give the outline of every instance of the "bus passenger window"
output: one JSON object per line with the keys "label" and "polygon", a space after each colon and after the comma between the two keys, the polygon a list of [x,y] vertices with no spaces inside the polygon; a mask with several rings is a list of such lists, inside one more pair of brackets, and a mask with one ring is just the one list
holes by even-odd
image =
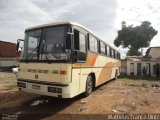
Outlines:
{"label": "bus passenger window", "polygon": [[110,56],[110,53],[109,46],[105,46],[107,47],[107,56]]}
{"label": "bus passenger window", "polygon": [[74,31],[74,48],[75,50],[79,50],[79,31],[75,30]]}
{"label": "bus passenger window", "polygon": [[112,50],[113,54],[112,53],[114,59],[115,57],[116,59],[115,55],[115,50]]}
{"label": "bus passenger window", "polygon": [[117,52],[116,51],[117,55],[117,59],[119,59],[119,53]]}
{"label": "bus passenger window", "polygon": [[93,38],[95,37],[89,36],[89,45],[90,51],[97,52],[98,52],[98,44],[97,39]]}
{"label": "bus passenger window", "polygon": [[119,52],[119,61],[121,58],[121,54]]}
{"label": "bus passenger window", "polygon": [[110,52],[110,57],[112,57],[112,50],[113,49],[109,48]]}
{"label": "bus passenger window", "polygon": [[115,58],[118,59],[118,54],[116,50],[115,53]]}
{"label": "bus passenger window", "polygon": [[85,52],[86,52],[86,36],[84,34],[80,33],[79,34],[79,46],[80,44],[79,48],[80,46],[80,51]]}
{"label": "bus passenger window", "polygon": [[105,54],[105,44],[102,42],[100,42],[100,53]]}
{"label": "bus passenger window", "polygon": [[86,35],[85,35],[80,32],[76,30],[74,30],[74,46],[75,50],[79,50],[83,52],[86,52]]}

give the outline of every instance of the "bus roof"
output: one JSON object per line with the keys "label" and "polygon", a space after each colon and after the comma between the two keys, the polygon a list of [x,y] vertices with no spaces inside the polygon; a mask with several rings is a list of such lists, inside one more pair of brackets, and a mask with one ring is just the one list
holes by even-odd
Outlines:
{"label": "bus roof", "polygon": [[[97,35],[87,28],[80,24],[75,22],[66,21],[62,21],[60,22],[53,22],[45,24],[43,24],[31,27],[25,29],[26,31],[29,30],[40,28],[52,26],[61,25],[69,24],[77,26],[82,28],[86,30],[92,34],[99,39],[103,41],[103,40],[98,37]],[[108,46],[112,48],[118,52],[118,50],[113,47],[112,46],[107,43],[109,42],[105,42]]]}
{"label": "bus roof", "polygon": [[61,22],[53,22],[45,24],[35,26],[27,28],[26,30],[34,29],[39,28],[52,26],[59,25],[68,24],[75,25],[86,29],[88,29],[83,26],[77,23],[68,21],[63,21]]}

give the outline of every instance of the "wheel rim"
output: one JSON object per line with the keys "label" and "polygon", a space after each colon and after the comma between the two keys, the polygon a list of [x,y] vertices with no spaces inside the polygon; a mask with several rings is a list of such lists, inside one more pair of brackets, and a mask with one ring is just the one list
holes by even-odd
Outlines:
{"label": "wheel rim", "polygon": [[88,93],[91,93],[92,91],[92,81],[93,80],[89,79],[87,89]]}

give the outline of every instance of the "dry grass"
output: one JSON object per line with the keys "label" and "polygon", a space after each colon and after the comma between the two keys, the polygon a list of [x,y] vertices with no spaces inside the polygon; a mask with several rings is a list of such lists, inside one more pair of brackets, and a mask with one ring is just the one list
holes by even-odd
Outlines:
{"label": "dry grass", "polygon": [[0,92],[1,92],[11,91],[17,89],[16,78],[15,74],[14,74],[10,72],[0,72]]}

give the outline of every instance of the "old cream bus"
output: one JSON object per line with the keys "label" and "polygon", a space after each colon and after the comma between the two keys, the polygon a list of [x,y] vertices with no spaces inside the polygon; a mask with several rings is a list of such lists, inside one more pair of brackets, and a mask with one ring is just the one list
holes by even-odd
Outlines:
{"label": "old cream bus", "polygon": [[[24,44],[21,53],[18,76],[17,80],[17,84],[20,90],[27,92],[34,93],[51,96],[62,98],[71,98],[78,95],[82,93],[87,96],[91,93],[94,88],[111,79],[115,78],[119,75],[120,63],[120,53],[112,47],[100,39],[94,34],[83,26],[76,23],[68,22],[58,22],[54,23],[46,24],[25,29],[25,33]],[[24,40],[19,39],[17,43],[17,51],[19,48],[20,41]]]}

